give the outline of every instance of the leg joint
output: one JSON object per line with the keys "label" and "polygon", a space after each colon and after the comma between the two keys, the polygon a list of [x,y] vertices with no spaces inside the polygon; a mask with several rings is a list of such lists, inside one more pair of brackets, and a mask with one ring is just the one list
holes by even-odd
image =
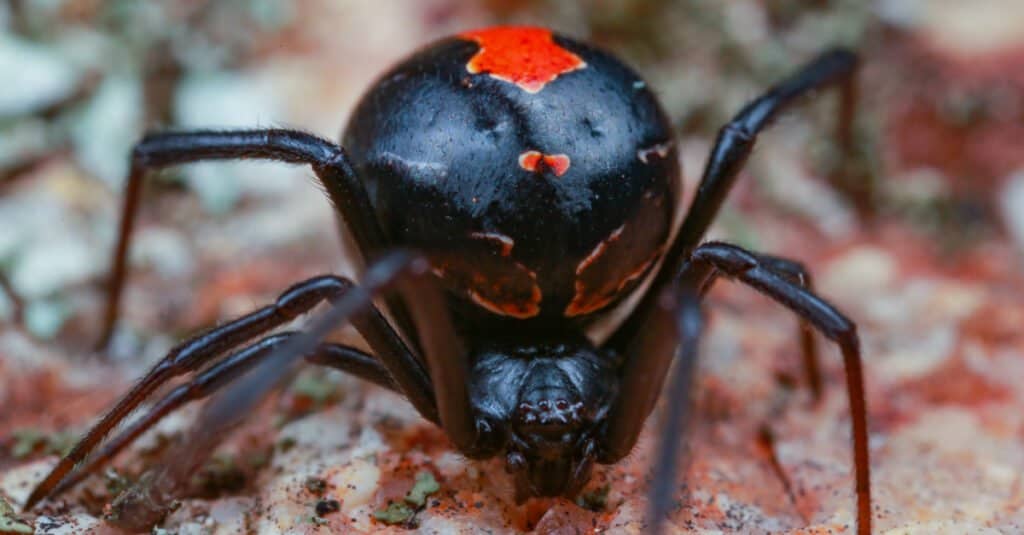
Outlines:
{"label": "leg joint", "polygon": [[280,295],[275,304],[279,314],[289,318],[293,318],[312,309],[319,302],[325,300],[336,300],[356,286],[350,279],[333,275],[323,275],[302,282],[293,286]]}
{"label": "leg joint", "polygon": [[692,259],[697,262],[707,263],[728,276],[737,276],[759,266],[758,259],[750,253],[732,245],[720,242],[708,242],[696,248],[692,254]]}

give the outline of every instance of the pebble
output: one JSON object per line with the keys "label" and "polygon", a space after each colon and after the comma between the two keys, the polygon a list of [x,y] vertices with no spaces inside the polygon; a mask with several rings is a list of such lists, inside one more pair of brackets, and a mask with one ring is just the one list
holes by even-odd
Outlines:
{"label": "pebble", "polygon": [[1024,168],[1010,176],[1005,182],[1001,194],[997,196],[1001,216],[1007,231],[1014,240],[1018,248],[1024,253]]}
{"label": "pebble", "polygon": [[5,32],[0,34],[0,79],[4,80],[3,89],[0,93],[0,117],[13,117],[30,113],[58,101],[71,93],[75,88],[80,77],[79,69],[55,48],[30,42]]}

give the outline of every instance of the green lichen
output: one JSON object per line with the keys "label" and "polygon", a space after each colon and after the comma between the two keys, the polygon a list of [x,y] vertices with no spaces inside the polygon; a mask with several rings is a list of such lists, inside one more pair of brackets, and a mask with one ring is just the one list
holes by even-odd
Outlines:
{"label": "green lichen", "polygon": [[428,471],[422,471],[417,474],[415,483],[408,493],[404,497],[402,502],[390,502],[386,508],[374,512],[373,516],[376,520],[390,525],[410,523],[417,512],[425,506],[427,498],[440,490],[440,486],[432,473]]}
{"label": "green lichen", "polygon": [[325,377],[312,375],[300,375],[291,386],[290,390],[292,394],[309,398],[313,403],[315,407],[321,407],[341,396],[337,384]]}
{"label": "green lichen", "polygon": [[30,534],[34,533],[33,526],[18,519],[14,516],[14,511],[10,504],[0,497],[0,533],[6,534],[10,533],[17,534]]}
{"label": "green lichen", "polygon": [[64,456],[74,445],[77,438],[75,434],[65,431],[49,433],[33,428],[24,428],[13,431],[12,436],[13,440],[10,450],[11,456],[17,459],[25,458],[38,452],[60,456]]}
{"label": "green lichen", "polygon": [[13,437],[13,443],[10,449],[10,453],[14,458],[19,459],[27,457],[33,453],[45,440],[45,434],[35,429],[29,428],[14,430]]}
{"label": "green lichen", "polygon": [[378,510],[373,513],[373,518],[388,525],[404,524],[412,518],[416,511],[402,502],[392,502],[384,509]]}
{"label": "green lichen", "polygon": [[426,503],[426,498],[440,490],[440,486],[430,471],[422,471],[417,474],[416,481],[414,485],[405,498],[405,502],[417,508],[422,508]]}

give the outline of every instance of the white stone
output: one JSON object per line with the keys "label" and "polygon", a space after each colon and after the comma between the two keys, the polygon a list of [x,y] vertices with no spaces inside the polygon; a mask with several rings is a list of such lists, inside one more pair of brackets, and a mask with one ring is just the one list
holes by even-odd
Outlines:
{"label": "white stone", "polygon": [[1024,168],[1013,174],[1006,182],[1001,194],[997,197],[1002,218],[1007,230],[1021,250],[1024,250]]}
{"label": "white stone", "polygon": [[0,116],[12,116],[25,115],[62,99],[73,91],[80,77],[78,69],[62,55],[52,48],[22,40],[9,33],[0,33],[0,80],[3,80],[3,91],[0,91]]}
{"label": "white stone", "polygon": [[77,160],[89,172],[118,190],[126,177],[131,148],[141,135],[142,109],[141,84],[137,78],[126,76],[109,76],[102,82],[84,111],[72,125],[72,137]]}

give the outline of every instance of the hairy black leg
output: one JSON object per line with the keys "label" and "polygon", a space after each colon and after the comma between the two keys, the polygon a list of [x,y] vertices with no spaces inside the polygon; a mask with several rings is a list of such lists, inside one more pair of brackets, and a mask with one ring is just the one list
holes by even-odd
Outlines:
{"label": "hairy black leg", "polygon": [[657,467],[649,494],[648,516],[655,534],[660,533],[661,526],[669,511],[672,499],[675,494],[680,451],[685,445],[693,402],[691,396],[696,371],[702,320],[699,303],[699,295],[690,288],[679,293],[675,322],[679,344],[678,356],[668,384],[667,398],[668,403],[654,466]]}
{"label": "hairy black leg", "polygon": [[[146,135],[133,149],[123,204],[117,242],[113,254],[100,339],[101,347],[108,342],[119,314],[120,299],[127,273],[128,250],[140,201],[143,178],[151,171],[171,166],[201,161],[235,159],[261,159],[311,165],[333,204],[339,210],[367,261],[379,253],[386,244],[385,237],[376,220],[366,191],[342,148],[334,143],[303,132],[277,129],[262,130],[171,132]],[[413,337],[404,303],[396,297],[388,303],[396,322],[405,335]]]}
{"label": "hairy black leg", "polygon": [[[309,353],[334,329],[372,304],[373,297],[397,290],[403,285],[418,289],[417,298],[411,302],[416,327],[422,330],[430,327],[430,336],[424,337],[431,392],[437,391],[436,404],[421,407],[411,395],[410,400],[424,417],[440,424],[452,441],[463,451],[470,451],[478,438],[468,397],[457,398],[465,389],[466,378],[457,374],[469,368],[449,318],[442,295],[427,258],[404,250],[384,254],[371,264],[364,274],[361,283],[314,320],[305,332],[288,340],[272,352],[257,369],[229,387],[206,405],[198,430],[221,430],[249,412],[253,406],[279,383],[282,373],[297,356]],[[388,362],[380,359],[407,397],[410,391],[403,382],[401,373]],[[462,387],[441,384],[456,379]],[[458,352],[441,353],[444,347]]]}
{"label": "hairy black leg", "polygon": [[634,446],[646,420],[656,403],[679,343],[675,318],[676,299],[671,288],[662,291],[651,307],[644,310],[640,328],[637,335],[623,351],[622,377],[617,401],[613,405],[606,420],[605,429],[597,434],[600,438],[597,461],[603,464],[612,464],[627,456]]}
{"label": "hairy black leg", "polygon": [[401,389],[390,374],[387,368],[374,356],[358,349],[347,345],[331,343],[322,343],[313,354],[304,357],[308,363],[341,371],[395,392],[401,393]]}
{"label": "hairy black leg", "polygon": [[[26,503],[26,510],[47,496],[74,465],[84,460],[102,439],[157,388],[173,378],[195,370],[227,351],[255,337],[288,323],[326,300],[337,300],[354,289],[353,283],[343,278],[328,275],[315,277],[294,285],[280,295],[274,304],[268,305],[228,323],[210,330],[178,345],[162,359],[96,424],[86,434],[33,491]],[[398,372],[395,378],[411,401],[429,417],[433,406],[433,395],[428,378],[416,359],[379,312],[368,307],[365,313],[354,317],[354,324],[386,366],[393,366]]]}
{"label": "hairy black leg", "polygon": [[[820,401],[823,391],[823,381],[820,369],[818,349],[813,329],[805,320],[801,320],[800,331],[801,352],[807,381],[815,401]],[[791,282],[809,290],[814,291],[812,279],[810,273],[802,263],[788,259],[769,255],[757,254],[760,263]]]}
{"label": "hairy black leg", "polygon": [[[696,248],[678,275],[677,283],[681,296],[704,294],[719,276],[734,278],[751,286],[795,312],[805,321],[839,345],[843,356],[851,414],[857,505],[858,534],[870,534],[870,471],[866,420],[867,416],[859,344],[854,324],[824,301],[791,279],[793,275],[780,274],[766,264],[785,269],[770,258],[764,263],[760,257],[729,244],[709,243]],[[619,400],[611,407],[598,461],[606,464],[615,462],[627,455],[635,444],[644,422],[655,403],[674,355],[678,339],[672,323],[674,305],[671,287],[658,295],[651,307],[641,310],[640,325],[637,335],[624,349],[625,360]],[[654,494],[652,508],[664,507],[670,497]],[[676,391],[669,399],[673,403],[684,401]],[[668,483],[656,480],[655,487],[660,488]],[[683,335],[687,332],[682,324],[677,331]],[[651,520],[660,522],[663,516],[655,516]]]}
{"label": "hairy black leg", "polygon": [[[187,404],[207,397],[228,383],[252,369],[276,347],[296,333],[279,333],[262,339],[232,354],[199,373],[190,381],[175,388],[163,398],[156,402],[146,414],[134,421],[113,438],[103,444],[102,448],[86,462],[61,481],[50,495],[57,495],[63,493],[105,465],[127,446],[169,414]],[[322,344],[304,357],[307,362],[332,367],[393,390],[398,389],[386,368],[372,356],[351,347],[335,344]]]}
{"label": "hairy black leg", "polygon": [[758,136],[777,116],[804,96],[817,90],[835,85],[842,91],[839,126],[840,140],[849,138],[850,123],[855,92],[855,76],[858,60],[854,53],[843,49],[834,49],[825,52],[813,60],[794,75],[768,90],[765,94],[746,105],[731,121],[720,130],[706,165],[702,179],[677,238],[666,258],[673,261],[669,266],[678,268],[687,251],[696,246],[707,230],[751,152]]}
{"label": "hairy black leg", "polygon": [[[611,464],[624,457],[632,450],[646,420],[657,401],[663,380],[667,374],[678,345],[674,315],[674,290],[670,289],[663,292],[650,308],[638,312],[645,315],[638,317],[639,333],[624,349],[625,362],[619,403],[615,404],[609,416],[600,463]],[[820,397],[821,387],[818,362],[818,352],[813,333],[806,321],[801,320],[801,344],[806,372],[815,398]],[[811,288],[811,278],[806,269],[798,262],[767,255],[757,255],[766,266],[792,282],[806,288]],[[702,298],[709,286],[705,275],[691,271],[681,274],[678,284],[697,292],[698,299]]]}
{"label": "hairy black leg", "polygon": [[802,97],[826,87],[838,86],[841,92],[839,119],[839,136],[841,144],[849,147],[852,138],[850,132],[856,93],[856,73],[859,60],[854,53],[844,49],[833,49],[823,53],[800,70],[745,106],[718,134],[696,193],[690,205],[680,230],[666,253],[662,266],[647,294],[637,307],[640,314],[635,313],[616,330],[609,342],[610,346],[622,350],[637,334],[642,322],[643,311],[653,306],[662,289],[671,286],[691,251],[702,239],[754,147],[758,135],[781,113],[790,107]]}
{"label": "hairy black leg", "polygon": [[860,347],[855,325],[832,306],[806,289],[789,281],[761,263],[757,256],[733,245],[711,242],[702,245],[694,250],[689,260],[684,266],[681,278],[694,288],[708,288],[719,275],[732,278],[750,286],[796,313],[840,347],[845,366],[852,427],[855,485],[857,500],[857,534],[869,535],[871,523],[870,470],[868,443],[867,415]]}
{"label": "hairy black leg", "polygon": [[490,429],[478,429],[478,423],[471,409],[469,393],[470,368],[465,347],[457,335],[442,292],[426,260],[421,258],[415,271],[401,281],[401,290],[408,301],[416,329],[420,336],[423,355],[427,364],[434,391],[440,422],[448,437],[461,452],[472,457],[479,451],[479,442]]}

